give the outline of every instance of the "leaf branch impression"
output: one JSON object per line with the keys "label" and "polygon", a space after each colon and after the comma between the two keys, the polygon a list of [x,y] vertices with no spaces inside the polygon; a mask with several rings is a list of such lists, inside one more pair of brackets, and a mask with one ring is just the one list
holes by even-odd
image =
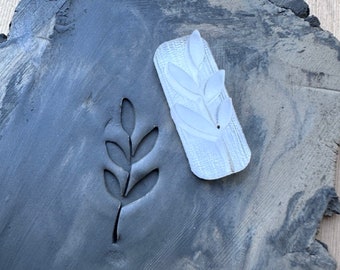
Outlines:
{"label": "leaf branch impression", "polygon": [[[118,228],[120,215],[123,207],[139,199],[149,193],[155,185],[158,180],[157,152],[155,147],[158,137],[158,128],[156,125],[143,136],[139,143],[132,140],[134,132],[139,132],[135,130],[136,124],[135,110],[132,104],[128,99],[124,98],[120,106],[121,110],[120,116],[120,123],[113,123],[110,120],[105,129],[105,143],[108,156],[104,171],[104,177],[106,189],[110,195],[119,201],[117,212],[115,219],[112,236],[112,243],[116,243],[119,238]],[[134,145],[135,151],[133,150]]]}

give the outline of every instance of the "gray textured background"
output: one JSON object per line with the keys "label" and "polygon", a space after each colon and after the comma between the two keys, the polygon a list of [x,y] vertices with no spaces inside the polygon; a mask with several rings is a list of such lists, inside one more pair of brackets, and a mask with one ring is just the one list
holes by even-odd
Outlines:
{"label": "gray textured background", "polygon": [[[7,269],[335,269],[335,263],[321,244],[313,240],[318,224],[331,200],[330,211],[337,211],[336,196],[333,189],[335,151],[340,135],[340,44],[329,34],[311,26],[289,9],[279,7],[268,1],[108,1],[39,1],[23,0],[19,5],[8,41],[0,44],[1,63],[0,110],[0,218],[0,268]],[[190,33],[197,28],[210,45],[219,67],[226,70],[226,85],[252,151],[252,160],[245,171],[216,182],[201,181],[192,174],[170,116],[152,60],[155,49],[162,42]],[[103,175],[110,159],[119,160],[119,149],[107,151],[105,133],[108,123],[119,129],[121,125],[121,102],[124,97],[134,106],[123,118],[123,125],[135,126],[131,141],[141,141],[142,149],[155,151],[145,166],[152,162],[157,168],[159,173],[142,179],[127,198],[116,198],[114,179]],[[112,245],[112,232],[120,200],[123,204],[118,225],[119,240]],[[159,131],[156,139],[141,140],[156,125]]]}

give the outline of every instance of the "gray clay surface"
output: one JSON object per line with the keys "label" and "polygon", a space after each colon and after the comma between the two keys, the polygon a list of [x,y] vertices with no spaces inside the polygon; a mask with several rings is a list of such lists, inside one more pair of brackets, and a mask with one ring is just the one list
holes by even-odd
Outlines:
{"label": "gray clay surface", "polygon": [[[201,269],[335,269],[336,265],[322,244],[314,240],[318,225],[324,213],[339,211],[337,198],[333,188],[336,150],[340,135],[340,45],[334,37],[309,23],[292,12],[293,8],[273,1],[221,1],[215,0],[183,1],[43,0],[22,0],[17,10],[10,34],[0,45],[0,269]],[[200,181],[191,172],[173,123],[152,61],[155,50],[163,42],[190,33],[197,28],[209,43],[219,68],[226,70],[226,85],[252,152],[252,160],[245,171],[214,182]]]}

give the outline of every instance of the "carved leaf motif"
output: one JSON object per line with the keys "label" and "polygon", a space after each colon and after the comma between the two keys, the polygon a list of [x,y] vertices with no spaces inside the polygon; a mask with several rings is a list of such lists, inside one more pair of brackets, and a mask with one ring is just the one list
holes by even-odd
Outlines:
{"label": "carved leaf motif", "polygon": [[141,179],[133,188],[129,193],[128,199],[132,202],[137,200],[143,197],[147,194],[153,189],[157,182],[159,177],[159,171],[158,169],[154,169]]}
{"label": "carved leaf motif", "polygon": [[130,137],[134,129],[135,125],[135,113],[134,108],[132,104],[128,99],[124,98],[122,101],[121,108],[121,123],[123,128]]}
{"label": "carved leaf motif", "polygon": [[139,199],[152,190],[158,179],[159,171],[157,165],[157,153],[153,151],[158,137],[158,127],[153,127],[141,140],[136,148],[135,154],[132,149],[134,137],[133,134],[136,124],[135,111],[133,105],[128,99],[124,98],[121,104],[121,126],[111,124],[110,120],[105,128],[104,136],[107,153],[109,157],[104,164],[104,181],[107,192],[112,196],[120,201],[119,203],[112,233],[112,243],[116,243],[119,238],[118,229],[121,210],[126,205]]}
{"label": "carved leaf motif", "polygon": [[129,170],[129,165],[128,161],[129,157],[126,157],[121,146],[114,142],[106,142],[106,146],[108,154],[111,160],[116,164],[122,168],[127,171]]}
{"label": "carved leaf motif", "polygon": [[198,71],[204,59],[204,56],[205,54],[203,41],[198,30],[196,30],[190,35],[188,43],[189,54],[192,62],[197,69]]}
{"label": "carved leaf motif", "polygon": [[198,113],[195,112],[189,109],[188,108],[178,104],[176,104],[175,106],[174,104],[174,109],[182,121],[187,125],[193,128],[202,132],[215,134],[216,132],[216,128],[213,122],[207,120]]}
{"label": "carved leaf motif", "polygon": [[104,171],[104,175],[105,185],[107,190],[110,195],[121,202],[122,206],[125,206],[143,197],[147,194],[153,189],[157,182],[159,178],[159,169],[154,169],[144,176],[133,188],[128,194],[128,196],[124,196],[120,193],[119,182],[117,178],[109,171]]}
{"label": "carved leaf motif", "polygon": [[152,151],[153,147],[154,147],[158,137],[158,127],[154,127],[150,132],[146,134],[137,147],[136,152],[135,150],[134,162],[138,161]]}
{"label": "carved leaf motif", "polygon": [[196,94],[194,93],[197,92],[198,86],[196,82],[191,78],[191,76],[182,69],[176,65],[170,62],[168,64],[168,71],[173,80],[174,80],[181,86],[187,90],[189,90],[192,94]]}
{"label": "carved leaf motif", "polygon": [[212,100],[221,94],[221,92],[224,88],[225,75],[225,71],[224,70],[220,70],[215,73],[207,80],[204,91],[204,94],[207,101],[208,102]]}
{"label": "carved leaf motif", "polygon": [[119,182],[115,175],[114,175],[109,171],[105,170],[104,172],[104,176],[105,184],[106,189],[110,195],[116,199],[118,199],[122,196],[120,187]]}
{"label": "carved leaf motif", "polygon": [[233,108],[232,104],[232,100],[230,98],[226,98],[228,99],[223,100],[219,107],[218,112],[217,121],[218,125],[222,128],[226,126],[231,120]]}
{"label": "carved leaf motif", "polygon": [[104,135],[104,140],[107,142],[113,142],[117,144],[122,150],[125,154],[126,157],[129,158],[130,152],[129,137],[128,135],[122,127],[117,125],[113,125],[110,121],[106,126],[105,128]]}

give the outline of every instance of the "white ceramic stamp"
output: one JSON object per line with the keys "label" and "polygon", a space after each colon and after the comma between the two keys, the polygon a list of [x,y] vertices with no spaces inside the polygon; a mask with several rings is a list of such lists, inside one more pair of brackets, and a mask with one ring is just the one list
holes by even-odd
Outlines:
{"label": "white ceramic stamp", "polygon": [[196,29],[191,35],[172,40],[161,44],[156,51],[154,61],[170,110],[171,115],[179,135],[193,173],[200,178],[208,180],[214,180],[243,170],[249,162],[251,154],[233,107],[232,101],[224,86],[225,70],[218,70],[217,66],[206,41],[202,38]]}

